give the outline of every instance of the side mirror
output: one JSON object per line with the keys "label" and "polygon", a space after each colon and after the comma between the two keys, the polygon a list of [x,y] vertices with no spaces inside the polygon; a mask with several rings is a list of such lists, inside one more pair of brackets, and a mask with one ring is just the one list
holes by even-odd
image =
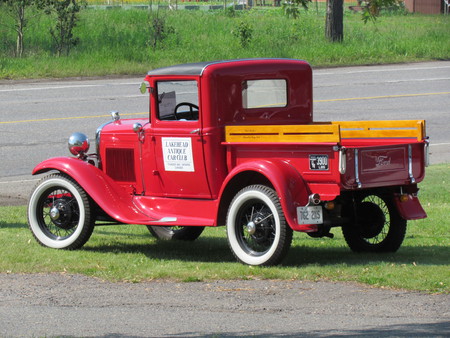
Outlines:
{"label": "side mirror", "polygon": [[148,88],[150,88],[150,85],[148,81],[145,81],[141,83],[140,87],[140,91],[143,95],[144,94],[146,93]]}

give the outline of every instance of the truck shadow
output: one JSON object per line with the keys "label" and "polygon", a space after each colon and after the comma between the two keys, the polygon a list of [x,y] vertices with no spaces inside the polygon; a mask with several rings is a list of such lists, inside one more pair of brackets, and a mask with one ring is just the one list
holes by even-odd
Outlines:
{"label": "truck shadow", "polygon": [[9,228],[13,229],[28,228],[28,224],[26,222],[25,224],[21,222],[8,223],[1,221],[0,222],[0,229],[4,229]]}
{"label": "truck shadow", "polygon": [[450,252],[450,248],[437,246],[424,246],[420,247],[404,245],[396,253],[356,253],[345,247],[339,248],[327,248],[295,246],[291,247],[289,252],[283,263],[284,266],[294,266],[317,265],[323,266],[340,264],[353,265],[361,265],[384,262],[384,263],[401,264],[409,265],[413,264],[428,265],[447,265]]}
{"label": "truck shadow", "polygon": [[[299,329],[295,331],[286,329],[284,332],[273,332],[261,334],[257,334],[256,336],[260,338],[281,337],[285,338],[302,337],[330,337],[334,338],[355,337],[378,338],[383,337],[446,337],[445,332],[449,332],[450,328],[450,322],[446,321],[438,321],[440,322],[420,323],[412,323],[388,325],[381,325],[372,328],[326,329],[320,327],[312,331],[311,330]],[[187,336],[199,338],[220,337],[256,337],[253,331],[247,331],[243,330],[237,331],[214,333],[205,333],[193,330],[178,333],[174,336],[181,337]],[[101,338],[105,337],[120,338],[125,337],[132,338],[137,338],[141,336],[128,336],[117,333],[109,333],[98,337]]]}
{"label": "truck shadow", "polygon": [[[360,265],[383,262],[396,264],[447,265],[450,254],[450,247],[432,245],[428,246],[412,246],[404,245],[395,253],[355,253],[348,249],[342,239],[343,245],[339,247],[313,247],[301,245],[293,245],[281,265],[287,267],[298,267],[310,265],[316,265],[323,266],[340,264],[353,265]],[[107,252],[122,253],[137,252],[145,254],[150,259],[179,260],[188,262],[192,261],[210,263],[236,262],[225,238],[203,236],[195,241],[158,241],[149,236],[148,243],[132,244],[118,241],[102,245],[86,245],[82,250],[97,252]],[[143,235],[135,235],[143,237]]]}

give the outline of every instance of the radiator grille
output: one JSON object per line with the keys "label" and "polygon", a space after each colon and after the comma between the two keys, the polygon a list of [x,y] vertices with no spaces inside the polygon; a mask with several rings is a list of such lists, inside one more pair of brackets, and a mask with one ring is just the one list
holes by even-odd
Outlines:
{"label": "radiator grille", "polygon": [[134,149],[107,148],[106,151],[106,174],[116,181],[127,182],[136,182],[135,174]]}

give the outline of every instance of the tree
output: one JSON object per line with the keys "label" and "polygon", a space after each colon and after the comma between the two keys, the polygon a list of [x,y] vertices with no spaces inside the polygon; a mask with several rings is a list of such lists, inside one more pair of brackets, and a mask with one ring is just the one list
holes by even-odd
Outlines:
{"label": "tree", "polygon": [[24,33],[28,22],[27,17],[27,9],[34,6],[37,1],[35,0],[0,0],[0,5],[5,6],[7,10],[6,12],[15,22],[13,30],[17,33],[16,46],[15,53],[16,57],[22,57],[24,50]]}
{"label": "tree", "polygon": [[151,47],[154,52],[158,47],[158,46],[162,47],[164,42],[170,35],[175,34],[175,30],[172,26],[168,25],[165,17],[159,15],[159,10],[157,10],[155,14],[151,11],[149,12],[148,21],[148,28],[149,32],[148,37],[149,35],[148,43]]}
{"label": "tree", "polygon": [[78,15],[84,3],[77,0],[41,0],[41,6],[48,15],[56,14],[56,22],[55,26],[50,28],[50,33],[54,42],[57,55],[61,56],[64,51],[67,56],[68,55],[72,46],[75,46],[80,40],[73,35],[73,30],[76,26],[79,19]]}
{"label": "tree", "polygon": [[295,0],[291,1],[285,1],[282,6],[285,14],[287,17],[291,17],[291,16],[295,19],[299,17],[299,7],[301,6],[306,10],[308,10],[308,7],[309,3],[313,0]]}
{"label": "tree", "polygon": [[[343,26],[343,20],[344,0],[327,0],[327,7],[325,29],[325,36],[332,42],[342,42],[344,37]],[[366,23],[370,20],[375,22],[380,13],[381,8],[400,8],[403,0],[358,0],[359,5],[364,2],[366,4],[362,8],[362,20]],[[294,0],[283,3],[283,7],[285,14],[289,17],[298,18],[300,5],[307,10],[308,8],[308,4],[312,0]]]}
{"label": "tree", "polygon": [[237,28],[237,29],[232,31],[232,34],[239,39],[241,46],[241,47],[245,48],[248,46],[252,39],[253,35],[253,29],[250,24],[247,23],[243,21],[242,20]]}
{"label": "tree", "polygon": [[[326,23],[325,34],[328,39],[333,42],[342,42],[344,37],[343,30],[343,0],[327,0],[327,8]],[[381,8],[400,8],[402,0],[358,0],[359,4],[365,3],[362,9],[362,20],[366,23],[370,20],[375,22],[380,13]]]}
{"label": "tree", "polygon": [[329,41],[335,42],[339,42],[343,41],[344,34],[343,33],[343,0],[327,0],[326,22],[325,27],[325,35]]}

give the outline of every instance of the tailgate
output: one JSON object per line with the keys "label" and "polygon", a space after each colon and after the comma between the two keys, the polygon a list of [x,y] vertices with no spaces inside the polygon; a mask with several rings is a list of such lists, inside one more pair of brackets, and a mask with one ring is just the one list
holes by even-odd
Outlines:
{"label": "tailgate", "polygon": [[407,121],[358,121],[332,122],[340,126],[341,138],[341,143],[346,149],[346,172],[342,176],[342,185],[348,189],[411,184],[417,183],[423,180],[424,176],[425,159],[427,150],[425,120],[409,120]]}
{"label": "tailgate", "polygon": [[424,177],[425,157],[425,143],[414,143],[410,144],[403,144],[378,146],[358,148],[347,148],[346,157],[347,170],[342,176],[342,184],[344,188],[350,189],[412,184],[422,181]]}

